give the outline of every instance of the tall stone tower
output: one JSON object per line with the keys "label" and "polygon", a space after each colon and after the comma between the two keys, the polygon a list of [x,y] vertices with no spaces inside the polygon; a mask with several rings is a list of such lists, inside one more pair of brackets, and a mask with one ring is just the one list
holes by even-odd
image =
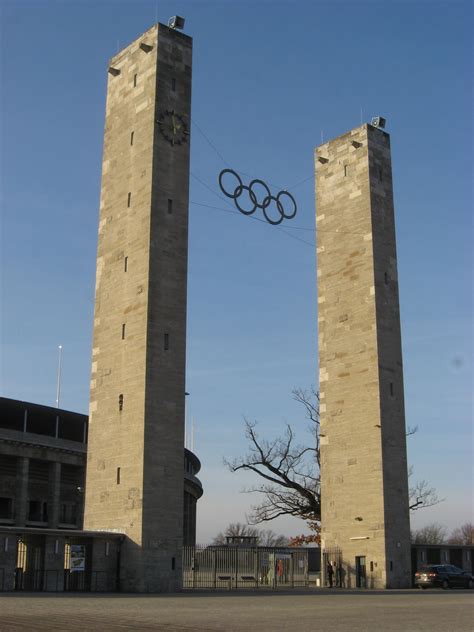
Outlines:
{"label": "tall stone tower", "polygon": [[368,124],[363,125],[317,148],[315,157],[316,171],[319,362],[320,368],[322,547],[328,561],[342,560],[345,585],[373,588],[406,587],[411,583],[409,513],[402,359],[390,145],[389,134]]}
{"label": "tall stone tower", "polygon": [[126,536],[121,558],[121,590],[150,592],[180,589],[181,582],[185,375],[190,111],[191,103],[192,38],[158,23],[111,59],[109,64],[98,244],[85,513],[85,529],[122,531]]}

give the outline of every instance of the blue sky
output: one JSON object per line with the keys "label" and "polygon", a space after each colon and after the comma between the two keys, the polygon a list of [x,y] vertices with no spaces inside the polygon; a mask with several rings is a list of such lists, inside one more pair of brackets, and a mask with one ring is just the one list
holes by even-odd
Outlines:
{"label": "blue sky", "polygon": [[[280,434],[286,421],[294,423],[303,442],[307,423],[291,396],[291,388],[316,383],[317,367],[313,147],[358,125],[376,115],[385,115],[392,140],[407,423],[420,429],[409,441],[409,458],[418,479],[428,479],[446,502],[413,515],[413,527],[436,520],[451,528],[472,518],[473,443],[472,426],[472,56],[471,41],[472,11],[470,2],[271,2],[39,1],[3,1],[2,6],[2,363],[2,395],[54,405],[58,344],[63,344],[62,407],[87,413],[100,178],[107,59],[155,23],[178,13],[186,17],[186,32],[194,38],[192,153],[191,166],[187,390],[189,419],[195,418],[197,452],[202,461],[205,492],[198,509],[198,539],[205,542],[230,521],[243,521],[253,498],[238,491],[251,480],[226,472],[221,459],[244,453],[242,415],[259,420],[263,435]],[[299,204],[296,218],[278,228],[207,206],[231,209],[200,181],[215,191],[219,171],[226,166],[205,137],[231,166],[285,188],[291,188]],[[304,523],[282,520],[268,526],[287,535],[304,531]]]}

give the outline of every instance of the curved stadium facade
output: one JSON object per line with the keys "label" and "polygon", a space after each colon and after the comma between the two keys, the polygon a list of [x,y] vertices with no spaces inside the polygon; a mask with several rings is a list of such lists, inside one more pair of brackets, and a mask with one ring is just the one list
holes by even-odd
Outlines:
{"label": "curved stadium facade", "polygon": [[[87,454],[88,416],[52,407],[0,397],[0,532],[5,541],[0,554],[0,590],[22,589],[41,589],[58,590],[58,585],[73,589],[78,577],[89,584],[92,589],[112,589],[117,557],[122,537],[121,533],[111,533],[83,531],[85,476]],[[197,502],[204,492],[197,476],[201,466],[198,457],[192,452],[184,447],[183,458],[184,495],[183,500],[183,545],[195,545]],[[71,574],[71,546],[84,547],[86,573]]]}

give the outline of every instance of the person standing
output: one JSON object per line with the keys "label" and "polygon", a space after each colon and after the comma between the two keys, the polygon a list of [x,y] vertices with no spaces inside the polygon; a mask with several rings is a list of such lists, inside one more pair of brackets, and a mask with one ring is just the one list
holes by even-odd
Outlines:
{"label": "person standing", "polygon": [[330,589],[331,588],[333,587],[333,576],[334,572],[333,569],[332,564],[329,560],[328,562],[327,567],[327,575]]}

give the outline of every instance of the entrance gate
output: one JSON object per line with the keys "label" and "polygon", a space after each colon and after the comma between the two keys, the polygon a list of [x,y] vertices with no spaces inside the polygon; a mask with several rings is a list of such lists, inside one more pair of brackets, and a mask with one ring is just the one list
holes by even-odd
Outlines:
{"label": "entrance gate", "polygon": [[328,571],[329,564],[332,570],[332,586],[346,587],[346,571],[344,568],[342,558],[342,550],[338,547],[333,547],[331,548],[327,548],[323,550],[322,560],[321,577],[323,578],[322,582],[322,586],[330,586],[331,584],[329,577],[330,573]]}
{"label": "entrance gate", "polygon": [[[69,536],[67,542],[54,536],[23,534],[14,538],[10,535],[2,538],[3,549],[8,555],[8,561],[5,557],[0,562],[0,591],[37,591],[60,592],[66,591],[103,592],[114,592],[118,590],[118,581],[117,570],[119,549],[113,542],[99,543],[104,546],[97,546],[93,557],[93,546],[91,538]],[[100,568],[93,568],[93,562]],[[113,545],[113,553],[109,555]]]}
{"label": "entrance gate", "polygon": [[281,588],[308,587],[308,550],[301,548],[289,548],[255,547],[247,548],[236,546],[211,546],[207,547],[183,547],[183,589],[202,589],[202,588],[227,590],[250,589],[276,589]]}
{"label": "entrance gate", "polygon": [[17,558],[15,576],[15,590],[35,591],[39,591],[43,590],[44,573],[44,558],[45,554],[44,547],[44,538],[40,537],[31,537],[27,539],[19,538],[17,545]]}

